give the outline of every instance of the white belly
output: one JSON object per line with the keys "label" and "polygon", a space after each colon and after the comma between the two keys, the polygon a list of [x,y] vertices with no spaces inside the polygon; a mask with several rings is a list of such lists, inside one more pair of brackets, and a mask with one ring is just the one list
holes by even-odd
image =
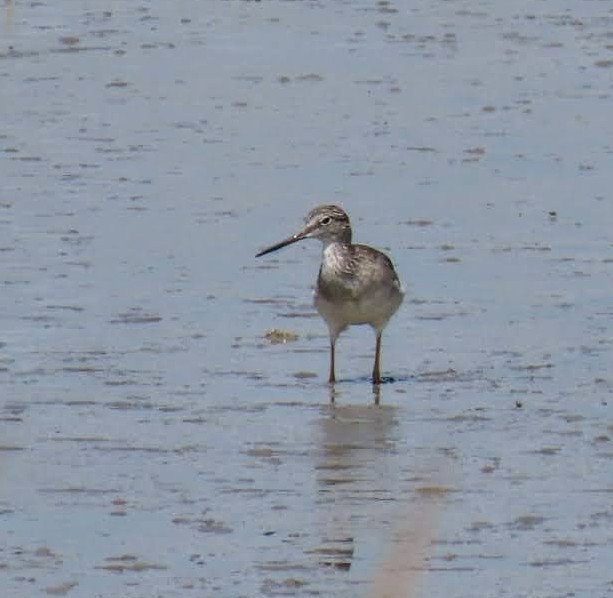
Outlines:
{"label": "white belly", "polygon": [[314,302],[316,308],[327,324],[333,337],[349,326],[368,324],[378,331],[382,331],[388,321],[402,303],[403,297],[402,289],[398,292],[391,295],[387,292],[379,293],[371,293],[357,300],[331,301],[315,293]]}

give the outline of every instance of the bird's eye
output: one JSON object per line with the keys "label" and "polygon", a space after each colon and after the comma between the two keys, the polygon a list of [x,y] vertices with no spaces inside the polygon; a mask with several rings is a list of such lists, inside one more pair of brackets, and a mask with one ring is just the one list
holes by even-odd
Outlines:
{"label": "bird's eye", "polygon": [[320,222],[322,225],[326,225],[330,224],[331,220],[331,217],[327,216],[323,218],[322,218]]}

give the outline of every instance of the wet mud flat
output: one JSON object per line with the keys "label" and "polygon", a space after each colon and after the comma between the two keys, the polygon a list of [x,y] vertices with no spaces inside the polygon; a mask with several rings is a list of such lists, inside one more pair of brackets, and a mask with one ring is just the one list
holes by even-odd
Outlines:
{"label": "wet mud flat", "polygon": [[[602,3],[499,3],[417,2],[237,2],[192,4],[5,3],[0,46],[0,99],[5,117],[0,136],[0,481],[0,584],[3,596],[207,596],[445,596],[542,597],[613,595],[611,398],[613,251],[610,159],[613,130],[610,116],[613,16]],[[308,208],[337,201],[350,213],[357,240],[389,251],[409,294],[384,335],[382,367],[389,381],[374,392],[368,381],[375,341],[368,329],[353,328],[338,340],[335,402],[326,383],[327,332],[310,302],[320,248],[297,246],[262,263],[253,257],[257,250],[297,228]]]}

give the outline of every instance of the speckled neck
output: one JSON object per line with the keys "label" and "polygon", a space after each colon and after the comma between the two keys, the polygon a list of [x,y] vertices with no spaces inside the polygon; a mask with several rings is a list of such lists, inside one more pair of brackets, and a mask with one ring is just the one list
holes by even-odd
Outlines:
{"label": "speckled neck", "polygon": [[332,240],[328,242],[324,242],[323,251],[322,268],[327,271],[337,271],[344,270],[347,263],[350,259],[351,252],[350,248],[350,244],[338,241],[339,240]]}

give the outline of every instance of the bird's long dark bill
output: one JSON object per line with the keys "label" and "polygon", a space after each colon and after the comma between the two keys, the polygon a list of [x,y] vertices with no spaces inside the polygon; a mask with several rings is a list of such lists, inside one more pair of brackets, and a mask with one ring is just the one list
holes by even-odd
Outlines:
{"label": "bird's long dark bill", "polygon": [[280,249],[303,239],[307,237],[308,231],[301,231],[282,241],[266,248],[256,254],[256,258],[272,252],[276,251]]}

